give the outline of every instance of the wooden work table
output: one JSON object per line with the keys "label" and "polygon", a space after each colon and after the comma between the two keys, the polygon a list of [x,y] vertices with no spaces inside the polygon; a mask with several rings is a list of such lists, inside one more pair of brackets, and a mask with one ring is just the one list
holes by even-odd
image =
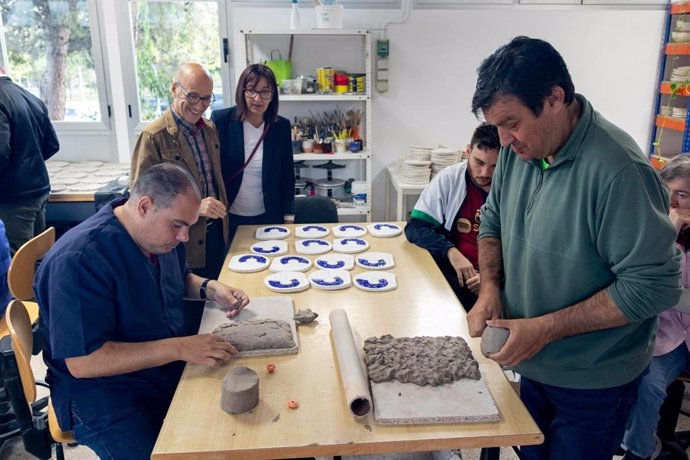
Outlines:
{"label": "wooden work table", "polygon": [[[355,420],[346,406],[336,358],[332,345],[328,315],[335,308],[345,309],[355,334],[363,341],[366,337],[390,334],[396,337],[454,335],[469,338],[463,309],[427,251],[408,243],[403,235],[393,238],[378,238],[366,235],[371,250],[394,254],[398,289],[387,292],[365,292],[353,287],[338,291],[326,291],[310,288],[299,293],[279,294],[265,288],[263,282],[269,271],[247,274],[233,273],[224,267],[220,280],[244,290],[251,297],[292,296],[296,309],[309,307],[320,315],[314,324],[298,327],[300,352],[294,355],[238,359],[216,370],[197,365],[187,365],[156,443],[152,458],[263,459],[334,455],[348,455],[538,444],[543,441],[543,436],[498,366],[480,354],[478,339],[468,339],[503,420],[493,423],[390,426],[375,425],[373,413],[362,420]],[[220,408],[221,382],[231,365],[246,366],[256,371],[260,378],[260,402],[254,410],[240,415],[229,415]],[[249,253],[256,226],[241,226],[235,238],[229,254]],[[276,363],[276,371],[269,375],[265,369],[268,362]],[[299,409],[288,409],[288,400],[299,400]],[[293,234],[288,240],[290,254],[294,254],[294,225]],[[356,274],[364,270],[356,266],[351,274]],[[332,233],[326,239],[333,241]]]}

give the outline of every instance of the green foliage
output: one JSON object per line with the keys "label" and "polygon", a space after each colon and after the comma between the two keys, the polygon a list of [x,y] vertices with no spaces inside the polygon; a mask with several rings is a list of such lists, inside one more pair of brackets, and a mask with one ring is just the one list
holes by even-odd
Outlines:
{"label": "green foliage", "polygon": [[[83,97],[93,99],[97,92],[92,49],[91,33],[86,0],[64,0],[60,1],[38,0],[0,0],[0,10],[4,24],[9,63],[8,67],[13,80],[37,94],[41,80],[51,81],[57,73],[63,73],[67,91],[76,90],[69,85],[79,85],[79,90]],[[66,59],[62,65],[55,54],[51,54],[55,48],[48,45],[50,40],[54,40],[54,32],[62,27],[69,30]],[[65,99],[58,101],[64,111]]]}
{"label": "green foliage", "polygon": [[166,106],[171,102],[170,87],[180,64],[188,62],[198,62],[208,69],[216,84],[220,84],[220,53],[218,27],[218,10],[216,2],[153,2],[145,0],[132,0],[130,3],[134,45],[136,52],[136,67],[142,120],[149,120],[158,115],[162,108],[159,104]]}

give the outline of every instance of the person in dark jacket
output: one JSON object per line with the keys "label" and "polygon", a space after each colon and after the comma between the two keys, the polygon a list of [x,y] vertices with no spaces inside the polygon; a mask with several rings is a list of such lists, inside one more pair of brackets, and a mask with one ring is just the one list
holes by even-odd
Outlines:
{"label": "person in dark jacket", "polygon": [[59,141],[50,120],[47,108],[41,100],[26,90],[17,85],[7,76],[0,76],[0,219],[4,221],[12,255],[27,241],[45,230],[45,207],[50,191],[50,184],[45,162],[59,150]]}
{"label": "person in dark jacket", "polygon": [[428,250],[443,273],[446,279],[465,309],[469,311],[476,301],[480,286],[477,239],[480,220],[480,208],[484,203],[489,192],[493,173],[497,163],[500,144],[497,127],[483,123],[477,127],[465,152],[467,160],[440,171],[424,190],[411,213],[411,219],[404,229],[408,241]]}
{"label": "person in dark jacket", "polygon": [[271,69],[261,64],[253,64],[245,69],[239,79],[236,91],[236,106],[213,111],[210,118],[215,124],[219,134],[222,171],[230,207],[230,234],[228,239],[231,243],[238,225],[293,223],[294,219],[294,168],[289,121],[277,115],[279,105],[276,80]]}

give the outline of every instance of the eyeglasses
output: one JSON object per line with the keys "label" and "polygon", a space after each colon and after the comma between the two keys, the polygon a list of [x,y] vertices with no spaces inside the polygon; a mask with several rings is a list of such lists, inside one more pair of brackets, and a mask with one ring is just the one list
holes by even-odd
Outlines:
{"label": "eyeglasses", "polygon": [[186,99],[190,104],[195,105],[201,101],[205,105],[209,105],[215,102],[216,98],[212,92],[210,96],[201,97],[197,94],[193,93],[188,93],[182,85],[178,82],[176,82],[178,86],[183,93]]}
{"label": "eyeglasses", "polygon": [[245,96],[251,99],[256,98],[257,94],[261,97],[260,98],[265,100],[269,100],[272,98],[273,92],[274,91],[268,90],[257,91],[249,88],[245,88],[244,91]]}

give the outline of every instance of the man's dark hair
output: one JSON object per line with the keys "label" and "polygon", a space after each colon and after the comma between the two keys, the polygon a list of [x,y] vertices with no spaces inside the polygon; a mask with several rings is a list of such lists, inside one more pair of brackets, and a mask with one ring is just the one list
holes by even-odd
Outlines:
{"label": "man's dark hair", "polygon": [[560,54],[548,42],[519,35],[509,43],[501,47],[482,62],[477,71],[478,75],[476,87],[472,101],[472,112],[477,116],[479,111],[488,109],[499,97],[514,96],[537,116],[541,115],[544,99],[551,94],[553,87],[558,86],[562,88],[565,94],[564,102],[568,106],[574,99],[575,89],[566,65]]}
{"label": "man's dark hair", "polygon": [[496,126],[486,123],[482,123],[475,129],[470,142],[471,147],[476,147],[482,150],[496,150],[500,149],[500,140]]}
{"label": "man's dark hair", "polygon": [[261,78],[264,78],[273,92],[272,98],[264,115],[264,120],[269,123],[275,121],[278,114],[279,104],[277,82],[273,71],[268,67],[262,64],[251,64],[242,72],[237,84],[235,97],[237,109],[238,120],[245,121],[249,113],[249,110],[245,99],[244,92],[247,87],[253,88],[258,84]]}
{"label": "man's dark hair", "polygon": [[133,186],[131,192],[131,198],[137,199],[143,196],[147,196],[151,198],[157,209],[163,209],[171,207],[173,202],[180,193],[191,193],[201,199],[201,195],[198,187],[194,179],[189,172],[171,163],[161,163],[151,167],[142,174]]}

